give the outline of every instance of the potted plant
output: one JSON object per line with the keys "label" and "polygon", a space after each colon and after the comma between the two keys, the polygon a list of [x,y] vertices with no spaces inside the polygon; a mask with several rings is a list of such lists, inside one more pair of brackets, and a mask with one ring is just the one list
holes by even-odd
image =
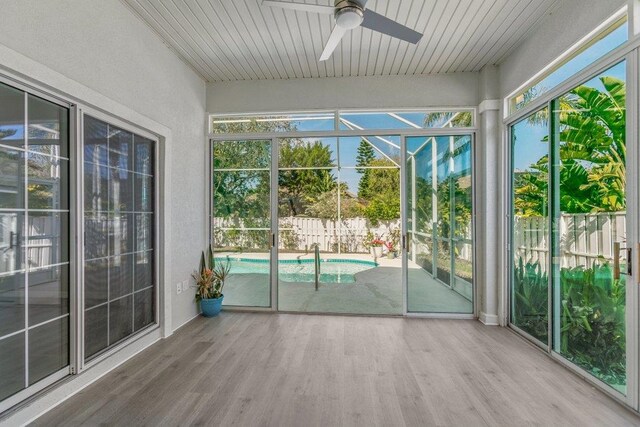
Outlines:
{"label": "potted plant", "polygon": [[371,242],[371,248],[372,254],[374,257],[376,259],[382,256],[382,249],[385,244],[384,240],[376,236]]}
{"label": "potted plant", "polygon": [[387,250],[387,258],[390,259],[394,259],[396,255],[396,252],[394,247],[393,242],[389,241],[385,241],[384,244]]}
{"label": "potted plant", "polygon": [[214,317],[220,313],[224,297],[223,293],[224,283],[230,271],[230,266],[226,263],[215,263],[212,252],[211,247],[209,247],[209,259],[208,264],[205,258],[204,250],[202,253],[199,270],[192,275],[196,283],[196,300],[200,302],[200,305],[203,316],[208,317]]}

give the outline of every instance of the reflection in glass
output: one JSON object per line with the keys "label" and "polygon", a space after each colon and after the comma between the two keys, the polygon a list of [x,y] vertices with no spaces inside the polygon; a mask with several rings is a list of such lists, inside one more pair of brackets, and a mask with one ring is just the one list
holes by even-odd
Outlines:
{"label": "reflection in glass", "polygon": [[24,177],[25,173],[24,168],[25,157],[23,152],[3,147],[0,146],[0,208],[11,209],[20,209],[24,208],[24,194],[25,188]]}
{"label": "reflection in glass", "polygon": [[0,214],[0,248],[3,248],[0,252],[0,274],[20,270],[24,268],[24,244],[26,243],[24,237],[24,212],[16,212],[2,211]]}
{"label": "reflection in glass", "polygon": [[68,205],[67,196],[68,182],[68,160],[36,154],[28,153],[28,201],[30,209],[65,209]]}
{"label": "reflection in glass", "polygon": [[32,152],[55,157],[69,158],[68,149],[68,118],[69,110],[45,100],[32,95],[28,95],[28,149]]}
{"label": "reflection in glass", "polygon": [[[551,155],[553,168],[551,176],[552,191],[551,208],[553,221],[552,238],[554,324],[553,349],[622,393],[626,393],[626,350],[625,291],[627,279],[624,253],[627,241],[626,228],[626,103],[626,62],[621,62],[595,78],[575,88],[552,103],[554,121],[558,125],[552,135],[554,143]],[[596,234],[599,244],[590,239],[578,237]]]}
{"label": "reflection in glass", "polygon": [[145,299],[134,303],[134,291],[154,287],[154,176],[155,142],[99,120],[85,116],[85,152],[84,178],[85,228],[84,239],[85,253],[84,276],[85,334],[85,359],[91,358],[133,333],[134,316],[136,320],[136,330],[155,321],[153,289],[144,294]]}
{"label": "reflection in glass", "polygon": [[68,265],[60,265],[60,266],[44,268],[30,271],[29,276],[29,288],[28,301],[29,325],[35,325],[47,321],[65,314],[69,313],[69,303],[68,286],[69,278]]}
{"label": "reflection in glass", "polygon": [[408,308],[409,312],[456,313],[473,313],[473,273],[472,172],[471,168],[472,156],[471,136],[412,137],[407,138],[407,189],[408,235],[409,239]]}
{"label": "reflection in glass", "polygon": [[69,262],[69,257],[68,238],[69,216],[69,212],[42,212],[38,211],[30,214],[29,219],[28,230],[27,253],[30,268],[35,268]]}
{"label": "reflection in glass", "polygon": [[[0,274],[0,290],[3,298],[0,312],[3,320],[0,324],[0,337],[13,333],[24,328],[25,322],[25,274],[24,271]],[[3,349],[0,345],[0,353]]]}
{"label": "reflection in glass", "polygon": [[84,327],[85,331],[84,338],[85,347],[84,352],[85,360],[90,358],[109,346],[108,333],[108,311],[109,305],[105,304],[85,310],[84,319]]}
{"label": "reflection in glass", "polygon": [[340,130],[346,130],[379,129],[407,129],[442,128],[461,128],[474,126],[474,114],[472,110],[461,110],[457,111],[432,111],[434,112],[418,111],[360,112],[340,112]]}
{"label": "reflection in glass", "polygon": [[25,388],[25,332],[0,339],[0,401],[12,395]]}
{"label": "reflection in glass", "polygon": [[267,132],[283,132],[301,130],[308,130],[323,131],[334,130],[335,124],[335,113],[329,112],[327,113],[306,113],[290,114],[268,115],[241,116],[211,117],[210,125],[212,133],[244,133]]}
{"label": "reflection in glass", "polygon": [[29,331],[29,385],[33,384],[49,375],[58,371],[69,364],[69,316],[56,320],[34,328]]}
{"label": "reflection in glass", "polygon": [[548,108],[544,108],[512,126],[511,132],[512,142],[512,193],[513,207],[512,234],[513,262],[511,298],[511,323],[546,345],[548,338],[548,232],[548,164],[549,146],[547,141],[548,135]]}
{"label": "reflection in glass", "polygon": [[111,345],[125,338],[133,332],[133,321],[132,317],[133,305],[133,296],[131,295],[109,302],[109,343]]}
{"label": "reflection in glass", "polygon": [[139,330],[152,323],[153,323],[153,289],[148,289],[134,293],[134,311],[135,315],[134,324],[134,330]]}
{"label": "reflection in glass", "polygon": [[25,118],[24,116],[25,110],[24,106],[25,100],[24,92],[1,83],[0,84],[0,144],[20,148],[24,148],[24,128]]}

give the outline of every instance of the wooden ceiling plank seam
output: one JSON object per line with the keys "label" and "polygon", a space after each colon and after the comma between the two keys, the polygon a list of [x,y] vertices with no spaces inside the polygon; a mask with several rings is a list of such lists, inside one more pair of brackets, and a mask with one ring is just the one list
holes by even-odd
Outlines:
{"label": "wooden ceiling plank seam", "polygon": [[249,52],[256,63],[258,63],[258,58],[262,61],[269,72],[271,79],[276,79],[280,74],[270,56],[268,61],[266,56],[262,53],[265,49],[261,49],[260,44],[265,48],[266,46],[256,25],[251,25],[252,23],[245,17],[250,14],[245,10],[243,14],[239,9],[239,5],[244,3],[241,1],[233,1],[231,3],[238,18],[238,22],[241,22],[250,38],[253,46],[249,46]]}
{"label": "wooden ceiling plank seam", "polygon": [[[389,47],[389,51],[385,57],[381,74],[384,75],[390,75],[392,66],[397,57],[398,53],[402,45],[401,40],[394,38],[391,39]],[[411,15],[410,13],[413,6],[417,2],[409,0],[401,2],[398,7],[397,20],[411,28],[409,21]]]}
{"label": "wooden ceiling plank seam", "polygon": [[432,31],[432,36],[429,40],[429,42],[424,48],[421,55],[418,58],[407,70],[408,75],[415,75],[418,68],[424,63],[426,55],[430,55],[436,47],[441,39],[446,28],[450,23],[453,16],[458,9],[460,4],[459,0],[454,2],[448,2],[441,14],[436,25]]}
{"label": "wooden ceiling plank seam", "polygon": [[[197,37],[201,38],[201,36],[194,27],[192,22],[188,19],[176,5],[173,0],[156,0],[156,4],[164,10],[159,10],[157,11],[168,19],[173,19],[184,37],[190,39],[192,43],[190,45],[201,59],[210,67],[217,67],[219,68],[217,64],[213,64],[207,51],[208,50],[215,54],[209,45],[202,39],[200,44],[196,39]],[[168,2],[174,7],[172,8],[168,7],[167,2]],[[192,31],[189,31],[185,25],[191,27]]]}
{"label": "wooden ceiling plank seam", "polygon": [[[389,47],[390,42],[392,37],[381,33],[381,41],[378,47],[378,51],[376,56],[376,60],[374,66],[374,75],[379,75],[384,65],[384,59],[388,55]],[[391,18],[391,14],[389,10],[390,2],[386,1],[386,7],[384,13],[378,12],[380,14],[388,18]],[[396,16],[392,19],[397,22],[397,12],[399,8],[396,8]]]}
{"label": "wooden ceiling plank seam", "polygon": [[[286,33],[282,31],[284,26],[279,20],[278,17],[281,19],[285,19],[281,13],[277,13],[273,8],[262,9],[267,10],[272,17],[274,22],[274,27],[277,31],[282,41],[282,45],[285,49],[285,53],[286,52],[289,52],[286,47],[288,44],[289,46],[293,45],[293,40],[291,40],[291,34],[288,30]],[[295,52],[294,58],[287,53],[284,54],[290,62],[293,73],[293,78],[298,78],[302,77],[302,68],[299,60],[295,61],[293,60],[297,58],[297,52]],[[287,41],[284,34],[288,35],[289,39]],[[295,45],[294,48],[295,51]]]}
{"label": "wooden ceiling plank seam", "polygon": [[[180,45],[191,51],[191,56],[198,64],[216,75],[216,71],[208,64],[205,59],[201,57],[189,42],[184,38],[185,36],[177,29],[171,23],[153,4],[145,0],[146,4],[155,12],[154,19],[157,23],[159,28],[161,28],[165,31],[171,30],[174,33],[173,38],[177,40],[180,39],[185,43]],[[153,13],[148,9],[146,9],[149,14],[153,15]],[[164,25],[157,19],[159,18],[164,21]]]}
{"label": "wooden ceiling plank seam", "polygon": [[[485,31],[477,41],[476,39],[476,44],[460,65],[460,69],[464,71],[470,71],[469,65],[474,61],[478,51],[488,44],[500,25],[500,24],[504,22],[510,14],[513,8],[501,7],[498,11],[498,13],[491,22],[486,26]],[[504,0],[503,5],[509,2],[511,0]],[[518,0],[518,4],[521,2]]]}
{"label": "wooden ceiling plank seam", "polygon": [[[427,49],[435,32],[435,28],[448,4],[448,1],[434,1],[434,7],[429,15],[428,19],[422,32],[427,36],[425,41],[425,36],[420,44],[414,49],[405,66],[404,59],[400,69],[400,74],[406,75],[410,74],[408,70],[412,67],[412,65],[417,58],[420,58],[421,54]],[[431,29],[431,24],[434,23],[434,29]]]}
{"label": "wooden ceiling plank seam", "polygon": [[[473,42],[473,41],[477,39],[476,35],[483,27],[483,23],[488,21],[491,12],[495,10],[497,11],[496,5],[498,4],[498,0],[494,0],[491,4],[487,9],[484,15],[478,19],[477,24],[474,28],[472,32],[466,41],[459,54],[455,57],[444,71],[444,73],[454,72],[457,71],[457,66],[462,60]],[[487,2],[483,2],[483,5],[488,3]],[[486,30],[486,26],[484,26],[485,32]]]}
{"label": "wooden ceiling plank seam", "polygon": [[304,78],[305,76],[304,68],[302,64],[301,58],[295,38],[291,30],[289,23],[288,15],[289,11],[283,10],[272,10],[277,20],[278,16],[284,21],[284,25],[283,25],[285,33],[288,35],[288,39],[291,47],[293,47],[294,52],[294,57],[297,63],[299,73],[295,73],[297,78]]}
{"label": "wooden ceiling plank seam", "polygon": [[[267,55],[278,75],[279,79],[287,78],[286,68],[279,55],[277,57],[280,63],[279,65],[271,52],[276,51],[276,47],[271,34],[266,25],[263,27],[259,26],[255,17],[247,3],[246,0],[243,0],[238,3],[243,5],[246,13],[259,36],[257,38],[262,44],[264,55]],[[272,41],[270,47],[268,41]]]}
{"label": "wooden ceiling plank seam", "polygon": [[[239,39],[245,47],[245,53],[243,56],[245,60],[253,72],[255,73],[258,80],[260,79],[260,74],[262,75],[262,79],[268,79],[267,75],[260,66],[252,51],[252,47],[247,42],[246,37],[240,36]],[[226,6],[224,1],[220,1],[220,11],[223,11],[227,18],[230,26],[234,29],[236,34],[242,35],[243,34],[239,25],[243,25],[244,21],[240,18],[241,23],[232,17],[230,12]]]}
{"label": "wooden ceiling plank seam", "polygon": [[[516,21],[508,28],[517,28],[507,37],[501,37],[497,39],[495,45],[485,55],[482,60],[478,63],[480,67],[490,64],[493,65],[495,57],[500,55],[505,50],[505,46],[508,48],[510,40],[515,41],[519,40],[523,34],[527,33],[540,18],[544,14],[546,1],[528,3],[521,12]],[[527,8],[532,5],[535,5],[535,9],[531,12],[527,12]],[[534,18],[531,22],[526,18]]]}
{"label": "wooden ceiling plank seam", "polygon": [[[444,55],[443,51],[449,47],[449,42],[455,39],[457,30],[463,26],[463,21],[472,2],[472,0],[466,0],[468,3],[463,3],[464,0],[460,0],[451,18],[441,35],[440,39],[430,54],[429,58],[425,62],[419,74],[424,74],[426,70],[432,69],[435,64],[439,60],[441,55]],[[460,36],[458,33],[458,40]]]}
{"label": "wooden ceiling plank seam", "polygon": [[510,30],[514,28],[513,21],[523,12],[524,8],[520,6],[524,3],[529,4],[529,0],[520,0],[517,5],[517,7],[510,8],[506,19],[504,19],[495,27],[493,32],[485,44],[475,52],[473,57],[468,65],[468,70],[472,71],[476,70],[476,65],[486,54],[489,51],[496,45],[496,41],[502,37],[506,37]]}
{"label": "wooden ceiling plank seam", "polygon": [[[273,42],[275,56],[279,59],[282,64],[288,78],[295,78],[295,73],[294,66],[289,56],[285,54],[280,54],[280,47],[285,45],[284,40],[277,26],[277,23],[272,13],[266,13],[263,9],[258,7],[256,10],[264,23],[267,32]],[[289,66],[286,65],[285,58],[289,65]],[[254,1],[256,0],[249,0]]]}
{"label": "wooden ceiling plank seam", "polygon": [[[310,67],[307,60],[308,56],[306,51],[306,47],[304,41],[304,37],[294,37],[295,33],[293,27],[292,22],[295,22],[297,27],[298,18],[298,14],[304,12],[291,11],[285,10],[284,13],[288,28],[292,39],[294,43],[302,49],[303,54],[298,57],[302,70],[303,74],[302,78],[309,78],[313,77]],[[297,33],[297,34],[301,34],[299,27]]]}
{"label": "wooden ceiling plank seam", "polygon": [[560,6],[560,2],[555,0],[548,0],[548,5],[545,11],[527,31],[523,33],[521,37],[506,50],[494,62],[494,64],[499,64],[503,62],[506,58],[530,36],[534,33],[538,26]]}
{"label": "wooden ceiling plank seam", "polygon": [[[220,64],[223,62],[218,54],[210,42],[206,40],[204,36],[198,31],[190,18],[185,15],[183,11],[179,10],[178,5],[172,0],[171,1],[178,12],[183,15],[184,20],[189,23],[189,24],[194,31],[201,39],[206,49],[198,44],[203,53],[206,57],[206,59],[209,64],[218,68],[222,68]],[[210,35],[195,13],[193,11],[190,6],[183,2],[182,4],[187,7],[191,14],[201,26],[211,41]],[[226,64],[224,64],[225,72],[230,74],[230,78],[233,78],[233,74]],[[209,51],[217,60],[212,60],[210,55],[206,52]],[[168,8],[163,4],[167,12]],[[191,38],[195,41],[195,39]]]}
{"label": "wooden ceiling plank seam", "polygon": [[121,0],[124,5],[154,33],[177,57],[207,82],[213,81],[217,78],[210,73],[194,64],[193,59],[189,55],[187,51],[168,34],[161,32],[158,27],[154,26],[149,20],[154,18],[145,12],[144,14],[130,3],[138,0]]}
{"label": "wooden ceiling plank seam", "polygon": [[[417,45],[405,44],[403,50],[402,59],[398,62],[395,61],[393,62],[390,74],[395,75],[400,74],[400,69],[406,58],[407,54],[411,47],[414,51],[417,49]],[[428,2],[422,1],[419,13],[415,14],[416,18],[415,22],[412,28],[416,29],[421,28],[419,24],[422,17],[426,16],[427,23],[430,15],[425,14],[423,15],[424,7]],[[423,37],[420,43],[423,43],[425,38],[423,32]],[[416,2],[412,2],[413,5]],[[426,22],[425,25],[426,28]]]}
{"label": "wooden ceiling plank seam", "polygon": [[[389,58],[394,50],[397,50],[397,46],[401,40],[393,37],[387,36],[384,48],[384,55],[378,58],[378,62],[375,69],[379,69],[378,75],[385,75]],[[385,16],[392,19],[397,22],[406,25],[407,21],[406,17],[399,15],[403,8],[403,4],[405,5],[413,0],[400,0],[396,8],[395,6],[395,15],[393,14],[394,8],[389,11],[389,3],[387,3],[387,12]],[[392,49],[392,45],[396,47],[396,49]]]}
{"label": "wooden ceiling plank seam", "polygon": [[457,31],[458,35],[453,44],[450,44],[446,50],[440,54],[437,60],[429,70],[429,72],[438,73],[450,63],[452,62],[452,57],[455,58],[460,51],[466,40],[468,40],[471,34],[479,21],[478,17],[482,16],[481,12],[482,6],[488,4],[484,2],[474,2],[472,1],[467,10],[459,27],[463,29],[462,31]]}
{"label": "wooden ceiling plank seam", "polygon": [[318,42],[316,42],[316,37],[313,35],[317,35],[316,29],[313,22],[318,22],[311,18],[313,14],[307,13],[304,17],[306,21],[306,27],[308,31],[313,59],[308,59],[309,61],[313,61],[316,71],[315,77],[321,77],[321,65],[318,60],[318,52],[316,48],[322,43],[321,40]]}
{"label": "wooden ceiling plank seam", "polygon": [[[209,0],[204,0],[204,2],[208,7],[212,13],[207,12],[199,0],[193,0],[195,5],[200,9],[201,15],[209,24],[209,26],[216,35],[210,32],[211,40],[215,43],[216,39],[220,41],[215,44],[222,56],[229,59],[231,67],[235,70],[234,81],[250,79],[250,75],[242,64],[243,58],[239,58],[232,53],[229,49],[232,45],[235,46],[236,51],[239,52],[240,50],[239,46],[230,34],[226,31],[220,32],[218,24],[214,21],[214,17],[219,20],[219,18]],[[220,47],[221,43],[224,47]]]}
{"label": "wooden ceiling plank seam", "polygon": [[[374,47],[372,50],[370,46],[370,54],[368,60],[365,76],[371,76],[375,75],[375,71],[373,68],[377,59],[377,56],[381,42],[382,34],[372,30],[364,28],[362,28],[362,31],[369,32],[371,33],[372,42]],[[376,0],[374,4],[373,10],[375,10],[377,5],[378,5],[378,1]],[[369,71],[371,68],[371,72]]]}

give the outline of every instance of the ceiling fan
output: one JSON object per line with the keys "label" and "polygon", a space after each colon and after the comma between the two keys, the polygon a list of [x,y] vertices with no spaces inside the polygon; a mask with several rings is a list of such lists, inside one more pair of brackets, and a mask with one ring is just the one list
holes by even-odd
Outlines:
{"label": "ceiling fan", "polygon": [[275,0],[263,0],[262,4],[267,6],[321,14],[329,14],[334,16],[335,26],[321,56],[320,61],[328,60],[346,32],[360,26],[415,44],[422,38],[422,34],[379,14],[365,8],[366,0],[335,0],[335,7],[329,6],[309,4]]}

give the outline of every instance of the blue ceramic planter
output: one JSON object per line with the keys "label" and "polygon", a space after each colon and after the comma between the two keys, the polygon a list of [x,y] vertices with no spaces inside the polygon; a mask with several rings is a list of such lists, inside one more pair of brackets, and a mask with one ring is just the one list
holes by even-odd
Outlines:
{"label": "blue ceramic planter", "polygon": [[213,299],[202,299],[200,302],[202,313],[203,316],[208,317],[213,317],[217,316],[220,312],[222,307],[222,303],[224,296],[219,297],[221,298]]}

